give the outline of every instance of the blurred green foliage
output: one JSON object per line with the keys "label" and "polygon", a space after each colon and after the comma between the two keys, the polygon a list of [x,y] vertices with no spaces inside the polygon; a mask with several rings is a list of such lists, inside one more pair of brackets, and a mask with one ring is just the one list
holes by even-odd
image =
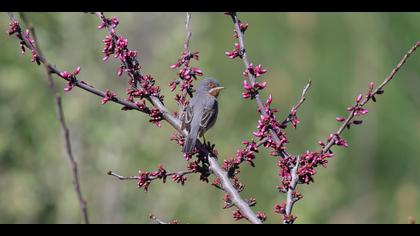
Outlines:
{"label": "blurred green foliage", "polygon": [[[368,91],[369,82],[379,83],[387,76],[402,56],[420,38],[419,13],[244,13],[239,15],[242,20],[251,24],[246,33],[246,43],[251,61],[264,66],[270,71],[263,77],[269,85],[263,95],[273,94],[273,104],[280,110],[279,117],[283,117],[297,100],[306,81],[310,79],[314,83],[299,114],[302,124],[295,130],[287,130],[290,141],[289,148],[294,154],[316,149],[318,140],[323,140],[339,126],[334,117],[346,115],[346,107],[352,104],[357,94]],[[147,223],[150,212],[168,220],[176,218],[183,223],[233,223],[230,210],[222,210],[222,193],[192,176],[184,187],[170,181],[166,184],[155,182],[147,193],[136,189],[136,182],[120,182],[106,175],[109,169],[125,175],[134,175],[139,170],[153,170],[161,163],[169,170],[180,170],[186,167],[178,146],[169,140],[173,130],[166,123],[160,129],[149,123],[147,117],[140,113],[120,111],[120,107],[114,104],[100,105],[100,98],[75,88],[71,93],[63,93],[65,114],[70,128],[74,151],[79,163],[82,186],[93,223]],[[369,113],[361,127],[355,127],[344,134],[350,145],[347,149],[335,149],[336,155],[327,169],[321,167],[313,184],[299,187],[305,197],[294,207],[300,223],[406,223],[409,216],[420,219],[420,150],[418,146],[420,138],[420,77],[420,56],[415,54],[378,99],[378,103],[368,105]],[[80,219],[78,204],[72,184],[70,168],[63,147],[63,143],[52,97],[47,87],[44,69],[30,62],[30,55],[21,56],[17,40],[3,33],[0,37],[0,223],[79,223]],[[193,64],[203,69],[205,75],[215,77],[227,88],[221,96],[219,121],[207,135],[207,139],[216,143],[222,160],[234,155],[242,140],[250,139],[258,117],[255,103],[241,99],[243,66],[240,60],[228,60],[223,52],[233,49],[233,25],[229,18],[220,13],[193,13],[191,23],[192,36],[191,49],[200,51],[200,60]],[[36,28],[41,46],[47,58],[59,68],[73,71],[79,64],[82,68],[79,78],[101,89],[109,88],[123,96],[127,80],[116,75],[118,63],[114,60],[103,63],[101,54],[104,31],[97,31],[98,19],[92,15],[80,13],[32,13],[27,15]],[[107,13],[120,17],[118,31],[128,38],[130,48],[138,50],[143,71],[155,77],[166,96],[166,103],[173,110],[177,109],[167,83],[176,76],[176,72],[168,67],[177,60],[183,49],[185,13]],[[269,223],[279,223],[281,218],[273,213],[274,204],[282,202],[284,195],[277,192],[278,179],[276,161],[264,150],[258,157],[255,168],[245,166],[240,177],[247,187],[241,196],[257,198],[257,209],[267,213]],[[5,33],[8,23],[7,14],[0,15],[0,31]],[[64,82],[57,79],[57,85],[63,89]]]}

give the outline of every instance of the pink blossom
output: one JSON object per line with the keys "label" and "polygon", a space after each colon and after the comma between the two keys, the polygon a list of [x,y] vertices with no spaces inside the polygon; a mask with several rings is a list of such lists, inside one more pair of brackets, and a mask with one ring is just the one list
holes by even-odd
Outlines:
{"label": "pink blossom", "polygon": [[356,103],[359,103],[362,99],[363,98],[362,94],[359,94],[357,98],[356,99]]}
{"label": "pink blossom", "polygon": [[151,119],[148,121],[154,124],[159,127],[161,127],[161,125],[160,121],[164,120],[163,119],[163,115],[159,110],[159,109],[153,107],[150,111],[150,114],[149,115]]}
{"label": "pink blossom", "polygon": [[245,218],[242,213],[238,210],[236,210],[232,212],[233,218],[237,221]]}
{"label": "pink blossom", "polygon": [[106,104],[109,100],[115,99],[114,98],[118,95],[110,90],[106,90],[106,93],[104,98],[103,96],[102,103],[102,104]]}
{"label": "pink blossom", "polygon": [[139,189],[144,188],[145,191],[148,191],[148,188],[151,182],[150,177],[149,179],[149,174],[150,173],[146,172],[139,171],[137,182],[137,186]]}
{"label": "pink blossom", "polygon": [[187,179],[184,175],[173,175],[172,178],[173,181],[177,183],[181,183],[179,184],[184,185]]}
{"label": "pink blossom", "polygon": [[343,117],[341,117],[337,116],[336,119],[336,121],[341,122],[345,121],[346,119]]}
{"label": "pink blossom", "polygon": [[266,214],[264,212],[258,211],[260,212],[256,212],[258,213],[256,214],[258,219],[260,219],[261,222],[265,222],[267,218]]}
{"label": "pink blossom", "polygon": [[19,23],[20,22],[14,21],[12,22],[10,22],[9,25],[7,32],[9,36],[10,36],[21,31],[21,29]]}
{"label": "pink blossom", "polygon": [[79,74],[81,69],[80,66],[76,68],[74,72],[74,75],[78,75]]}
{"label": "pink blossom", "polygon": [[226,56],[228,56],[228,58],[233,59],[239,56],[240,57],[242,56],[242,52],[239,44],[237,43],[236,42],[234,46],[235,48],[234,50],[225,52]]}

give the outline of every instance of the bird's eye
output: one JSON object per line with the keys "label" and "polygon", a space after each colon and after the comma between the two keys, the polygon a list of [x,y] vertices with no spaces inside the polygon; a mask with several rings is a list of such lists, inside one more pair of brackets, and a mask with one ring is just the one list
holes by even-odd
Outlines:
{"label": "bird's eye", "polygon": [[209,88],[214,88],[215,86],[215,84],[213,83],[209,83],[208,87],[209,85]]}

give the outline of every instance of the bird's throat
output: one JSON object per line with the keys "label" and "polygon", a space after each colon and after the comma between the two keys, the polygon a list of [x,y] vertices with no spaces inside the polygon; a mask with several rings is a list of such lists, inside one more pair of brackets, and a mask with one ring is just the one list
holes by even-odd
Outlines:
{"label": "bird's throat", "polygon": [[217,98],[219,96],[220,90],[214,90],[209,93],[209,94],[214,97]]}

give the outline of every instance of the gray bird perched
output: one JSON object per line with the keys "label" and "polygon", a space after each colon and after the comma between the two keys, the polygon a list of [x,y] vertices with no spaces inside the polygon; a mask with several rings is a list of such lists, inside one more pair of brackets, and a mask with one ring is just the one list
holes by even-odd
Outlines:
{"label": "gray bird perched", "polygon": [[213,127],[216,121],[218,113],[218,105],[217,98],[220,91],[225,87],[221,87],[218,81],[212,78],[207,77],[201,80],[198,86],[195,94],[186,108],[181,117],[182,125],[181,129],[186,128],[189,133],[185,140],[183,151],[185,153],[192,153],[196,143],[197,137],[202,137],[206,131]]}

